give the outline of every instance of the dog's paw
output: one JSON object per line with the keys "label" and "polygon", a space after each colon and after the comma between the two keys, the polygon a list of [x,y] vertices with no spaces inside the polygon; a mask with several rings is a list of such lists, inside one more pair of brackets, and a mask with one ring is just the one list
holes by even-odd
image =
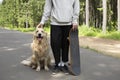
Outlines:
{"label": "dog's paw", "polygon": [[37,67],[36,70],[37,72],[40,71],[40,67]]}
{"label": "dog's paw", "polygon": [[48,71],[49,71],[49,69],[46,65],[45,70]]}
{"label": "dog's paw", "polygon": [[32,69],[35,69],[37,67],[34,65],[32,65]]}

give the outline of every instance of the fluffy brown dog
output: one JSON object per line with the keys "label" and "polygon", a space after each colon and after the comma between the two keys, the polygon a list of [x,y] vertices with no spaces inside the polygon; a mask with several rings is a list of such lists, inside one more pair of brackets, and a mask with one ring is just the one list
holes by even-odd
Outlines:
{"label": "fluffy brown dog", "polygon": [[48,65],[50,65],[50,61],[51,63],[50,59],[51,61],[49,53],[49,47],[47,37],[47,32],[46,34],[43,28],[41,28],[37,27],[36,30],[33,35],[33,43],[32,41],[31,46],[33,54],[29,59],[25,61],[25,60],[21,63],[28,66],[32,66],[31,67],[36,69],[36,71],[40,71],[41,67],[45,67],[43,68],[48,71],[49,69]]}

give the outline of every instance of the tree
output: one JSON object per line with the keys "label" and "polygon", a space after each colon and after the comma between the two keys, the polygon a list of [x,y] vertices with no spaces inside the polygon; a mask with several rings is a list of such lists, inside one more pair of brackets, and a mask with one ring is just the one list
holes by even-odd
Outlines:
{"label": "tree", "polygon": [[108,12],[107,17],[107,23],[108,21],[107,26],[108,27],[107,30],[109,31],[113,30],[117,30],[117,0],[107,0],[107,5],[108,3],[107,8],[107,14]]}
{"label": "tree", "polygon": [[120,31],[120,0],[118,0],[118,5],[117,3],[118,7],[117,6],[118,9],[118,31]]}
{"label": "tree", "polygon": [[[120,0],[80,0],[80,14],[79,23],[80,25],[85,24],[87,25],[85,26],[94,26],[96,28],[103,29],[103,32],[106,32],[106,27],[107,25],[109,31],[113,30],[117,30],[117,28],[120,32],[120,5]],[[3,0],[2,4],[0,4],[0,25],[3,26],[21,27],[26,27],[30,26],[31,27],[36,26],[39,22],[42,16],[44,3],[45,3],[45,0]],[[108,13],[110,14],[107,14]]]}
{"label": "tree", "polygon": [[103,23],[102,27],[103,33],[106,33],[106,29],[107,21],[107,0],[102,0],[103,4]]}
{"label": "tree", "polygon": [[19,27],[23,27],[36,26],[37,23],[38,25],[38,21],[39,22],[43,12],[43,7],[45,0],[3,0],[3,2],[0,6],[0,25],[5,26]]}
{"label": "tree", "polygon": [[89,27],[89,0],[86,0],[86,26]]}

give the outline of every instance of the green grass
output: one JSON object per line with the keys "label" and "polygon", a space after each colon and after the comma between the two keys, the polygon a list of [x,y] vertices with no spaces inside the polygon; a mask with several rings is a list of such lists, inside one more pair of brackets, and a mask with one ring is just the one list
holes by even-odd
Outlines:
{"label": "green grass", "polygon": [[112,31],[114,32],[109,32],[105,34],[102,34],[102,33],[98,35],[98,37],[105,38],[109,39],[120,40],[120,32],[116,31]]}
{"label": "green grass", "polygon": [[44,29],[49,35],[50,33],[50,27],[44,27]]}
{"label": "green grass", "polygon": [[14,28],[13,30],[21,31],[22,32],[32,32],[36,29],[34,28]]}
{"label": "green grass", "polygon": [[[36,28],[35,27],[29,28],[19,28],[7,27],[7,29],[14,30],[22,32],[31,32],[35,31]],[[50,28],[48,27],[44,27],[44,30],[48,33],[50,33]]]}
{"label": "green grass", "polygon": [[[107,31],[105,35],[102,31],[102,30],[94,28],[95,27],[89,27],[89,28],[84,25],[83,25],[79,27],[79,35],[82,36],[87,36],[96,37],[109,39],[120,40],[120,32],[116,31],[113,31],[109,32]],[[36,29],[34,28],[15,28],[9,27],[9,29],[15,30],[23,32],[32,32]],[[50,33],[50,27],[44,27],[44,30],[48,33]]]}
{"label": "green grass", "polygon": [[109,39],[120,40],[120,32],[116,31],[107,32],[109,31],[107,31],[105,35],[102,31],[103,30],[97,29],[96,29],[92,27],[89,28],[84,25],[83,25],[79,27],[79,32],[80,36],[87,36],[96,37]]}
{"label": "green grass", "polygon": [[92,27],[89,28],[84,25],[83,25],[79,27],[79,34],[82,36],[91,36],[91,37],[95,36],[99,35],[97,34],[101,32],[101,31]]}

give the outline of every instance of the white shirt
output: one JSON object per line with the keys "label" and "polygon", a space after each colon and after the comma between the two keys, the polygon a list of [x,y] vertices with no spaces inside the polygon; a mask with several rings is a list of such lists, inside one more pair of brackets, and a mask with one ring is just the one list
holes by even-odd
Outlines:
{"label": "white shirt", "polygon": [[80,9],[79,0],[46,0],[45,4],[44,9],[43,15],[40,23],[43,24],[50,18],[51,20],[51,24],[56,25],[70,25],[76,23],[74,24],[78,24],[79,13]]}

